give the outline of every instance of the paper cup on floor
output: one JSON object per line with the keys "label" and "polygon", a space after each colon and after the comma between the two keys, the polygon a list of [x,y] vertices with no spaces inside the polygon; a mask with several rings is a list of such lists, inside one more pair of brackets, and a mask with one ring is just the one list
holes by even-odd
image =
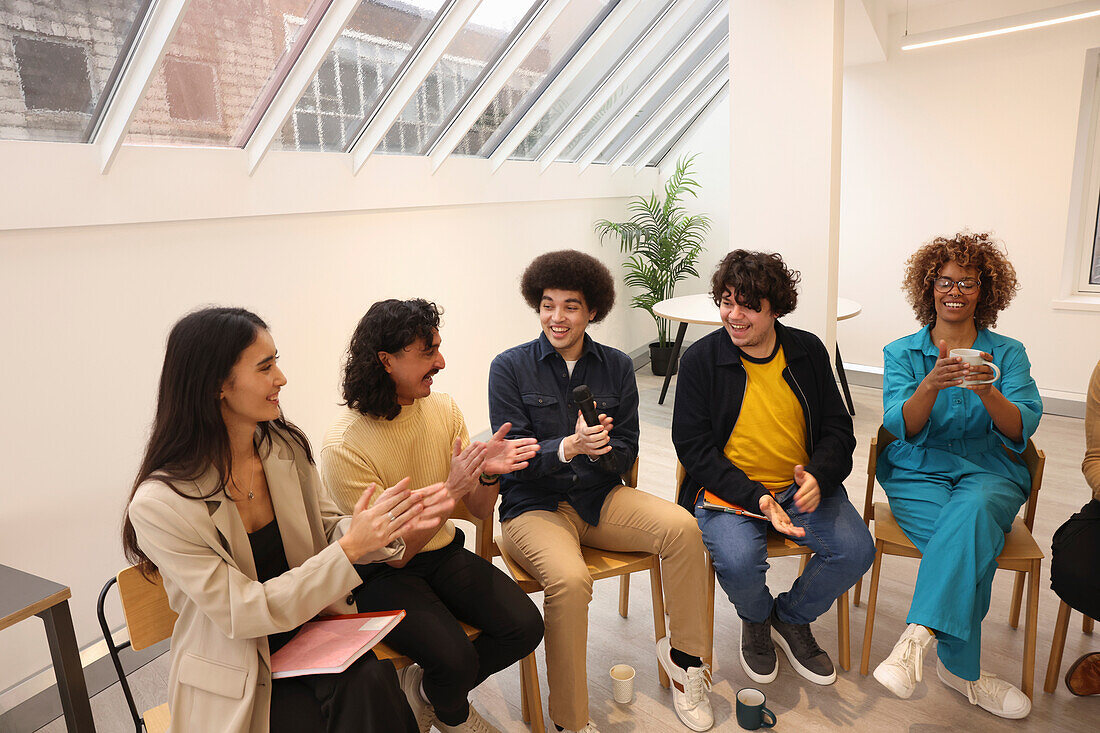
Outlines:
{"label": "paper cup on floor", "polygon": [[613,697],[616,702],[625,704],[631,702],[633,694],[635,671],[631,666],[624,664],[617,664],[610,669]]}

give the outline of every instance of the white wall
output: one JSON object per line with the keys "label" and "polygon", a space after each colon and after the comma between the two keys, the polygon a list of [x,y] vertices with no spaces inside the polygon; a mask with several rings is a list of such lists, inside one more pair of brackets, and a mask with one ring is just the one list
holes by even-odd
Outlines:
{"label": "white wall", "polygon": [[[962,228],[991,229],[1005,241],[1023,287],[1000,321],[997,329],[1026,343],[1040,389],[1081,395],[1100,352],[1100,312],[1055,310],[1050,303],[1059,295],[1085,49],[1100,45],[1100,20],[1088,20],[1032,31],[902,54],[896,50],[902,18],[891,18],[892,47],[888,61],[845,69],[841,206],[840,295],[863,303],[862,315],[838,324],[837,335],[846,362],[882,367],[882,345],[918,328],[899,288],[906,259],[924,240]],[[729,109],[718,106],[681,146],[715,156],[727,155]],[[704,188],[719,202],[730,184],[718,167],[703,179]],[[951,24],[940,19],[924,19],[914,31]],[[776,248],[770,240],[734,243],[749,248]],[[781,233],[790,223],[777,216],[771,225]]]}
{"label": "white wall", "polygon": [[[597,218],[625,216],[623,198],[445,207],[370,213],[327,213],[0,232],[0,285],[4,314],[0,326],[3,378],[0,463],[4,468],[0,517],[0,562],[71,585],[77,637],[83,647],[100,636],[93,611],[100,585],[123,565],[117,533],[126,497],[147,434],[167,331],[180,314],[205,303],[234,304],[252,309],[270,323],[289,382],[283,401],[285,411],[317,444],[337,408],[340,361],[352,328],[371,302],[388,297],[428,297],[444,306],[443,352],[449,364],[435,384],[458,399],[473,434],[487,428],[486,379],[490,358],[505,348],[538,335],[538,321],[518,294],[518,275],[533,255],[573,246],[596,255],[619,273],[618,246],[598,243],[591,226]],[[49,664],[41,625],[31,620],[4,631],[0,692]],[[592,333],[597,339],[629,351],[647,342],[653,329],[647,318],[625,307],[626,296],[620,292],[620,306]]]}

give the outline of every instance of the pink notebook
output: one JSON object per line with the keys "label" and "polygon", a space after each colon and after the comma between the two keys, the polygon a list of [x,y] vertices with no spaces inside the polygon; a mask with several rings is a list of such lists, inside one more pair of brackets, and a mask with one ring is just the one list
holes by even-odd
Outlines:
{"label": "pink notebook", "polygon": [[366,613],[322,617],[304,624],[293,638],[271,656],[272,677],[276,679],[307,675],[341,673],[386,636],[406,615],[404,610]]}

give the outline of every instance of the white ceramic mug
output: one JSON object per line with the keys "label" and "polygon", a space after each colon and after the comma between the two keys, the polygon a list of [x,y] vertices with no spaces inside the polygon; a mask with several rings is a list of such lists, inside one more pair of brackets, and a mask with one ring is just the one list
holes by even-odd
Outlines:
{"label": "white ceramic mug", "polygon": [[998,367],[993,363],[982,358],[982,352],[977,349],[958,348],[950,350],[949,354],[953,357],[959,357],[965,363],[973,367],[984,365],[990,366],[995,372],[994,376],[990,379],[985,380],[969,379],[964,380],[963,385],[972,385],[991,384],[1000,378],[1001,373]]}
{"label": "white ceramic mug", "polygon": [[630,703],[633,696],[635,672],[634,668],[629,665],[623,664],[617,664],[610,669],[613,697],[616,702],[624,704]]}

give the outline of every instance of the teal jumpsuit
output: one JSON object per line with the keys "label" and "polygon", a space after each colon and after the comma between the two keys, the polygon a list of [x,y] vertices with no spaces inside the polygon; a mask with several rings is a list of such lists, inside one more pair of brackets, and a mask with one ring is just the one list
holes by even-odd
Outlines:
{"label": "teal jumpsuit", "polygon": [[888,497],[891,510],[902,529],[923,555],[907,620],[933,629],[938,639],[938,657],[949,671],[965,680],[979,679],[982,621],[988,610],[996,561],[1014,517],[1030,493],[1029,471],[1019,457],[1038,425],[1043,407],[1022,343],[985,329],[980,330],[972,347],[991,354],[1002,375],[993,385],[1021,411],[1023,440],[1015,442],[997,430],[977,394],[958,386],[940,390],[926,425],[917,434],[906,439],[902,407],[936,363],[939,354],[927,328],[884,347],[883,426],[898,438],[882,453],[876,474]]}

